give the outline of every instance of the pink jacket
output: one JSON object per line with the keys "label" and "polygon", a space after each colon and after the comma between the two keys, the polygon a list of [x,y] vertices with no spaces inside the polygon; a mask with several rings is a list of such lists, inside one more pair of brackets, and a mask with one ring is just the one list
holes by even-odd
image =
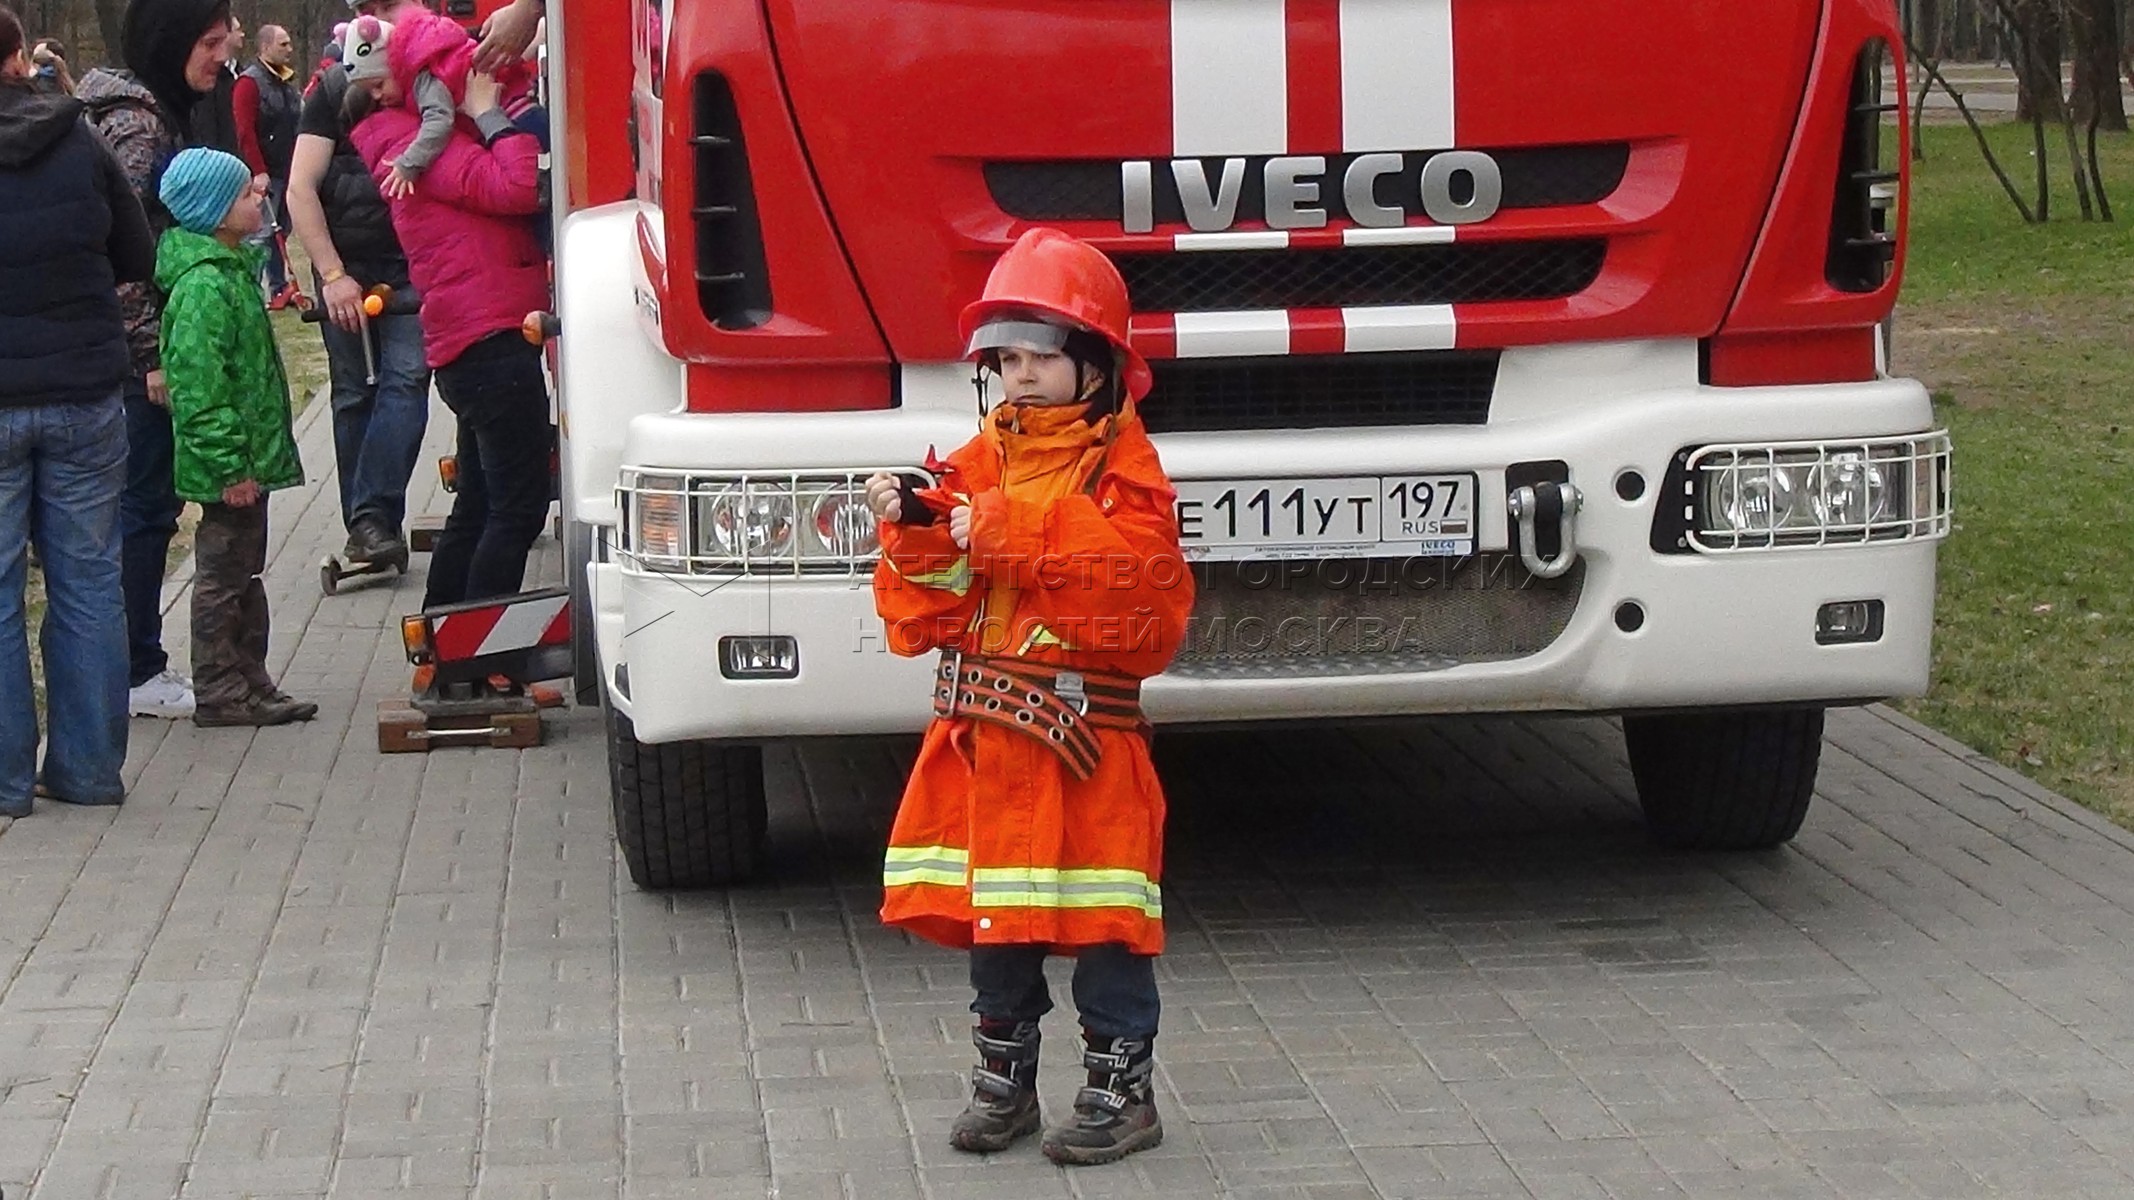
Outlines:
{"label": "pink jacket", "polygon": [[[388,67],[395,82],[412,99],[416,74],[426,71],[445,85],[456,102],[464,101],[466,84],[478,45],[465,28],[449,17],[416,6],[408,8],[404,19],[395,26],[387,45]],[[501,95],[507,101],[531,90],[532,71],[525,63],[513,62],[495,72]]]}
{"label": "pink jacket", "polygon": [[[486,148],[474,137],[456,129],[447,147],[406,198],[389,202],[393,224],[409,263],[409,277],[421,296],[426,358],[432,369],[450,364],[471,345],[494,332],[519,329],[527,313],[548,308],[548,266],[531,218],[539,210],[537,140],[525,134],[506,134]],[[354,128],[350,138],[373,176],[382,183],[392,161],[419,131],[419,118],[403,109],[376,111]]]}

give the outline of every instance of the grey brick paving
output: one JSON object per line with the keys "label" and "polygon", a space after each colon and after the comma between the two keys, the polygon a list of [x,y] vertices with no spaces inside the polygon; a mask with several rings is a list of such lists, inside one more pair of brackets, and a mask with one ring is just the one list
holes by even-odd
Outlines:
{"label": "grey brick paving", "polygon": [[[136,722],[128,804],[116,813],[46,806],[0,835],[0,1179],[15,1200],[725,1198],[853,1200],[1158,1196],[1306,1200],[1418,1197],[2100,1198],[2134,1196],[2134,839],[1881,709],[1834,715],[1816,809],[1788,850],[1730,858],[1659,853],[1642,841],[1616,731],[1602,720],[1450,721],[1298,733],[1165,735],[1158,756],[1174,796],[1159,1088],[1170,1132],[1164,1147],[1114,1168],[1065,1174],[1027,1149],[977,1162],[942,1144],[969,1057],[962,962],[875,923],[877,854],[911,745],[894,739],[773,755],[775,883],[722,895],[643,895],[614,861],[597,716],[566,714],[540,750],[379,757],[369,714],[405,680],[390,619],[417,599],[415,582],[321,600],[314,572],[336,531],[332,500],[319,489],[274,501],[276,658],[290,689],[323,702],[320,722],[258,733]],[[1072,1093],[1070,1014],[1048,1019],[1052,1110]],[[322,405],[306,416],[305,459],[322,478],[329,459]]]}

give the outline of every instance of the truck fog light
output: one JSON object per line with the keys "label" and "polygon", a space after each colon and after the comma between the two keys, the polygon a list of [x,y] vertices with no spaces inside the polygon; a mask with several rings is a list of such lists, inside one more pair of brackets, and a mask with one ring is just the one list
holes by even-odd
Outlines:
{"label": "truck fog light", "polygon": [[1714,478],[1706,494],[1705,527],[1736,532],[1772,532],[1812,523],[1813,509],[1802,494],[1813,484],[1814,458],[1749,454],[1740,456],[1722,468],[1707,468]]}
{"label": "truck fog light", "polygon": [[1881,638],[1884,626],[1884,602],[1876,599],[1827,602],[1817,610],[1815,636],[1818,645],[1832,645],[1876,642]]}
{"label": "truck fog light", "polygon": [[719,656],[721,673],[725,678],[737,680],[780,679],[796,678],[798,673],[798,654],[797,639],[789,636],[725,636],[719,640]]}

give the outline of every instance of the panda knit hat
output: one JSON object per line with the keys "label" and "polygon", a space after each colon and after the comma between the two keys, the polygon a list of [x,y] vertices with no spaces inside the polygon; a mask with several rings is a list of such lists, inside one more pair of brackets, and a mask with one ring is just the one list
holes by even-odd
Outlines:
{"label": "panda knit hat", "polygon": [[351,82],[388,76],[387,47],[393,28],[391,24],[367,14],[349,22],[343,37],[341,60]]}

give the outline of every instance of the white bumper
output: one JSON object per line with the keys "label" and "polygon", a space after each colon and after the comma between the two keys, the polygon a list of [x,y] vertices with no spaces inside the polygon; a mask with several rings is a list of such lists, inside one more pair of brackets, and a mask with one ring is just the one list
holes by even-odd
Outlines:
{"label": "white bumper", "polygon": [[[1145,705],[1158,723],[1530,710],[1601,710],[1858,699],[1921,693],[1927,682],[1937,545],[1933,542],[1709,555],[1655,553],[1650,544],[1656,493],[1677,450],[1699,444],[1904,435],[1929,429],[1933,412],[1924,390],[1909,380],[1812,387],[1718,390],[1696,387],[1693,344],[1636,343],[1507,351],[1488,425],[1248,434],[1187,434],[1158,439],[1168,472],[1180,479],[1355,475],[1479,471],[1481,548],[1506,548],[1505,464],[1561,459],[1586,498],[1575,535],[1586,573],[1570,622],[1547,648],[1522,658],[1410,673],[1266,678],[1154,678]],[[926,722],[931,663],[890,654],[865,579],[772,578],[725,583],[634,571],[612,556],[590,568],[603,672],[642,739],[766,738],[917,730]],[[975,427],[967,373],[945,368],[907,371],[903,408],[872,414],[697,416],[661,412],[631,421],[622,461],[633,466],[690,470],[865,468],[959,445]],[[715,647],[728,634],[784,634],[799,639],[798,679],[738,682],[721,678]],[[1886,615],[1882,637],[1867,644],[1818,646],[1814,628],[1817,607],[1832,601],[1881,599]],[[1638,500],[1619,500],[1614,480],[1636,470],[1648,483]],[[1633,633],[1619,629],[1615,611],[1627,601],[1643,606],[1645,620]]]}

